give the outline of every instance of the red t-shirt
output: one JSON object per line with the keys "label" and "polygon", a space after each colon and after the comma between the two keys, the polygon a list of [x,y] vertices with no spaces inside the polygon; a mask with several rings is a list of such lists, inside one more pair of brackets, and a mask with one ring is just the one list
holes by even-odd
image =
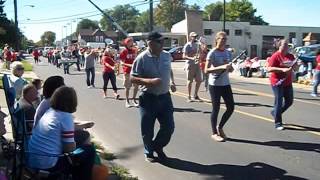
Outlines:
{"label": "red t-shirt", "polygon": [[12,55],[10,51],[9,50],[5,50],[4,55],[4,59],[7,61],[11,61],[12,59]]}
{"label": "red t-shirt", "polygon": [[108,63],[110,66],[114,66],[115,63],[113,59],[109,56],[104,55],[102,58],[103,66],[103,72],[105,72],[110,73],[115,71],[111,68],[105,65],[107,64],[104,63]]}
{"label": "red t-shirt", "polygon": [[318,70],[320,70],[320,56],[319,54],[316,58],[316,62],[317,64],[315,69]]}
{"label": "red t-shirt", "polygon": [[[268,62],[270,68],[271,67],[277,67],[282,68],[291,67],[294,60],[294,56],[292,54],[288,54],[284,55],[280,52],[278,51],[271,56]],[[273,86],[282,81],[284,82],[280,83],[284,86],[288,86],[292,84],[292,71],[291,71],[287,73],[279,73],[271,72],[270,79],[271,85]]]}
{"label": "red t-shirt", "polygon": [[40,55],[38,51],[36,50],[34,51],[32,52],[34,53],[32,53],[35,58],[38,58]]}
{"label": "red t-shirt", "polygon": [[[136,49],[130,48],[132,49],[125,48],[120,54],[120,58],[123,63],[129,64],[133,64],[133,62],[135,59],[137,55],[137,53]],[[123,65],[123,73],[125,74],[129,74],[131,70],[131,67],[130,67]]]}

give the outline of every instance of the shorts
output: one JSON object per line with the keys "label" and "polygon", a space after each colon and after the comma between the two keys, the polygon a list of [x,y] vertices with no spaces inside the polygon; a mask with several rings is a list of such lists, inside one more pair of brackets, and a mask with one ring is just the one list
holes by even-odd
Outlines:
{"label": "shorts", "polygon": [[186,68],[187,74],[187,80],[193,82],[194,78],[196,82],[202,82],[202,74],[199,64],[188,64]]}
{"label": "shorts", "polygon": [[134,86],[134,88],[138,88],[138,85],[137,84],[133,84],[130,79],[130,74],[124,74],[123,78],[124,76],[124,80],[123,85],[126,89],[132,88],[130,87]]}

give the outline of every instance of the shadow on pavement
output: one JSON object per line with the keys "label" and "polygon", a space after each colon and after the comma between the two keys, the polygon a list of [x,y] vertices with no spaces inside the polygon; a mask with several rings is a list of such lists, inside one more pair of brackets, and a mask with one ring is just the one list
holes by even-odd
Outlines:
{"label": "shadow on pavement", "polygon": [[305,98],[296,97],[293,99],[305,100],[312,101],[316,101],[320,102],[320,99],[315,97]]}
{"label": "shadow on pavement", "polygon": [[244,166],[238,165],[223,164],[219,164],[205,165],[175,158],[168,158],[167,162],[161,162],[161,164],[167,167],[179,170],[193,172],[209,176],[205,179],[209,180],[218,179],[230,180],[234,180],[241,179],[246,180],[253,179],[251,180],[272,179],[287,179],[304,180],[304,178],[286,175],[284,175],[288,172],[280,168],[263,163],[259,162],[254,162]]}
{"label": "shadow on pavement", "polygon": [[79,75],[85,75],[85,72],[75,72],[77,73],[73,72],[69,74],[67,74],[72,76]]}
{"label": "shadow on pavement", "polygon": [[136,154],[137,151],[141,151],[141,148],[142,150],[144,146],[141,144],[139,145],[138,145],[130,147],[123,148],[118,152],[116,154],[116,158],[119,159],[129,159],[132,154]]}
{"label": "shadow on pavement", "polygon": [[305,126],[294,124],[284,124],[285,129],[288,130],[304,131],[309,131],[320,132],[320,128],[311,127]]}
{"label": "shadow on pavement", "polygon": [[274,106],[270,105],[263,104],[257,103],[249,103],[235,102],[236,107],[237,106],[252,107],[268,107],[272,108]]}
{"label": "shadow on pavement", "polygon": [[233,95],[238,95],[251,96],[258,96],[256,94],[244,93],[237,93],[233,92]]}
{"label": "shadow on pavement", "polygon": [[174,108],[174,112],[202,112],[202,111],[194,109],[195,108]]}
{"label": "shadow on pavement", "polygon": [[287,150],[293,150],[308,151],[313,152],[320,153],[320,144],[312,143],[297,142],[279,141],[274,141],[262,142],[250,140],[238,139],[232,138],[228,138],[227,141],[241,143],[245,143],[259,145],[275,147],[278,147]]}

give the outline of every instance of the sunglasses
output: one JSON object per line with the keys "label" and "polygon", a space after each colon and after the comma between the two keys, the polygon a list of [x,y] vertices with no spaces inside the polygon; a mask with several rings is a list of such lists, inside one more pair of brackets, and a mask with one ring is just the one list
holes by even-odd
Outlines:
{"label": "sunglasses", "polygon": [[16,68],[16,70],[24,70],[24,68]]}

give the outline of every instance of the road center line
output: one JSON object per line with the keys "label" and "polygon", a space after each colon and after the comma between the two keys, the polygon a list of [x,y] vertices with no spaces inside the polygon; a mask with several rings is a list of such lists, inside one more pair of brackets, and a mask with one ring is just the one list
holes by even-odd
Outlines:
{"label": "road center line", "polygon": [[[273,123],[274,121],[274,120],[269,118],[258,115],[257,115],[250,113],[242,111],[235,109],[234,112],[251,117]],[[287,126],[284,124],[285,127],[288,127],[296,129],[303,130],[307,132],[315,135],[320,136],[320,132],[309,130],[306,128],[298,126],[292,125]],[[185,98],[189,97],[188,96],[187,94],[177,91],[174,93],[172,93],[173,95]],[[203,103],[211,106],[213,104],[209,103],[211,100],[203,98],[201,99],[205,101],[201,103]],[[221,106],[221,108],[226,109],[226,107],[225,106]]]}
{"label": "road center line", "polygon": [[[232,91],[233,90],[241,92],[248,93],[255,95],[267,97],[272,98],[274,98],[274,96],[275,95],[271,94],[260,92],[253,91],[239,88],[232,87]],[[300,99],[294,98],[294,102],[295,101],[303,103],[315,105],[320,106],[320,103],[312,102],[306,100],[302,100]],[[177,79],[185,81],[187,80],[184,78],[179,78],[175,77],[175,79]],[[231,84],[232,86],[232,83]]]}

